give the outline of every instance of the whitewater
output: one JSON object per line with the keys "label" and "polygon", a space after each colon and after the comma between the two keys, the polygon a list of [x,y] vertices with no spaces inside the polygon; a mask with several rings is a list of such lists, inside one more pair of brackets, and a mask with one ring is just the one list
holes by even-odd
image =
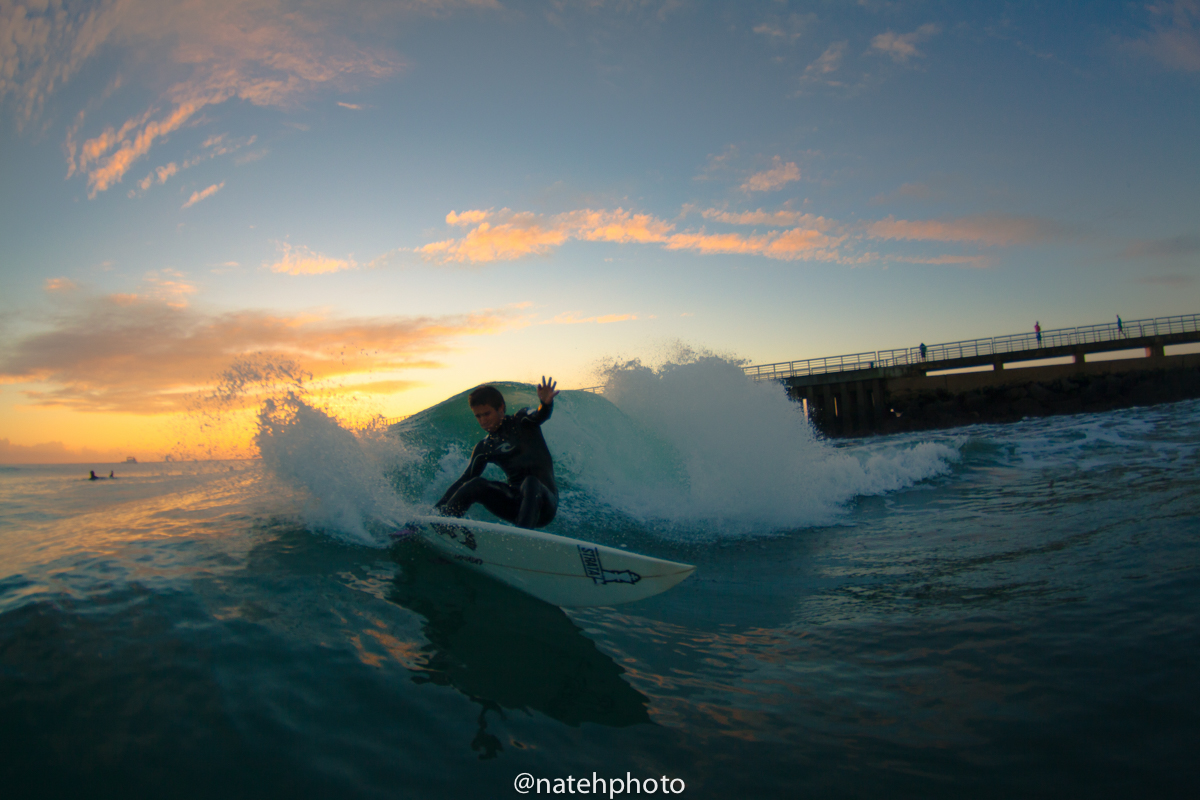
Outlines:
{"label": "whitewater", "polygon": [[[0,467],[0,777],[16,796],[357,797],[510,796],[516,776],[678,777],[691,797],[960,797],[1176,795],[1198,777],[1189,752],[1200,726],[1194,671],[1200,651],[1200,402],[834,442],[820,438],[776,384],[751,382],[728,360],[703,357],[651,369],[635,362],[610,369],[602,393],[563,392],[545,429],[562,495],[552,531],[698,566],[695,576],[663,595],[624,607],[562,611],[434,558],[416,542],[393,543],[388,534],[410,517],[428,512],[482,436],[461,394],[392,426],[353,430],[302,392],[280,392],[260,408],[256,461]],[[500,383],[511,411],[537,402],[531,385]],[[102,469],[116,480],[88,482],[87,469]]]}

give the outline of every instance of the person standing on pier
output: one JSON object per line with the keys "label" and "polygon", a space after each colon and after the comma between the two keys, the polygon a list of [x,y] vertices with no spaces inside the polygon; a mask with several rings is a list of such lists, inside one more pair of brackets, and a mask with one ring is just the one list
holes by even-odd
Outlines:
{"label": "person standing on pier", "polygon": [[1041,346],[1042,338],[1041,332],[1040,321],[1036,321],[1035,324],[1035,328],[1036,340],[1039,347]]}
{"label": "person standing on pier", "polygon": [[1121,336],[1125,335],[1123,328],[1123,323],[1121,317],[1117,314],[1117,321],[1118,335]]}

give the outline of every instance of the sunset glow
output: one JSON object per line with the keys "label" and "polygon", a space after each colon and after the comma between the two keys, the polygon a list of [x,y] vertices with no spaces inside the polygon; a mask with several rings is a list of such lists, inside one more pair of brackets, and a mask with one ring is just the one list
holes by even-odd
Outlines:
{"label": "sunset glow", "polygon": [[763,363],[1047,328],[1200,311],[1200,166],[1195,95],[1200,86],[1200,8],[1189,0],[1048,9],[1032,3],[997,9],[911,3],[543,3],[496,0],[354,1],[330,5],[271,0],[15,0],[0,4],[0,315],[0,462],[97,461],[207,454],[246,456],[258,400],[249,394],[213,428],[205,402],[238,365],[289,363],[306,376],[303,389],[345,419],[404,416],[488,379],[530,381],[551,373],[567,388],[596,385],[598,365],[613,358],[654,360],[676,343]]}

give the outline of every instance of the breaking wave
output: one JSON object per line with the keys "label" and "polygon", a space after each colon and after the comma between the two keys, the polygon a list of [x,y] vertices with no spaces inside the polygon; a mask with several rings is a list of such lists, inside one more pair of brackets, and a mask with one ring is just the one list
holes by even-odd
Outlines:
{"label": "breaking wave", "polygon": [[[555,460],[560,492],[560,514],[547,530],[585,538],[609,538],[649,531],[675,539],[701,539],[766,534],[838,522],[853,498],[900,490],[949,471],[960,455],[955,446],[931,443],[836,447],[816,434],[802,412],[774,383],[752,383],[732,360],[702,355],[652,369],[636,361],[608,368],[603,394],[565,390],[556,401],[554,414],[543,430]],[[263,403],[256,442],[269,474],[308,497],[304,513],[310,526],[363,543],[384,544],[386,530],[417,514],[426,513],[465,466],[470,450],[482,436],[462,392],[388,429],[352,431],[293,391]],[[534,386],[499,382],[510,412],[537,403]],[[489,467],[489,477],[504,478],[495,467]],[[479,507],[471,515],[490,517]]]}

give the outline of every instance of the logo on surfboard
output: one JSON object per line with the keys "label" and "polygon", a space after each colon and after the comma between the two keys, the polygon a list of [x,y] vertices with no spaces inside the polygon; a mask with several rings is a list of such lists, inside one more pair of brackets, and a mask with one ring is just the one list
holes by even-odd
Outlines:
{"label": "logo on surfboard", "polygon": [[477,546],[473,533],[470,529],[449,524],[440,524],[436,523],[431,526],[437,533],[447,536],[455,541],[459,541],[458,537],[461,533],[462,537],[461,543],[471,550],[475,550]]}
{"label": "logo on surfboard", "polygon": [[579,550],[584,570],[586,576],[592,578],[595,584],[619,583],[636,584],[641,580],[641,576],[631,570],[607,570],[603,568],[598,548],[578,545]]}

